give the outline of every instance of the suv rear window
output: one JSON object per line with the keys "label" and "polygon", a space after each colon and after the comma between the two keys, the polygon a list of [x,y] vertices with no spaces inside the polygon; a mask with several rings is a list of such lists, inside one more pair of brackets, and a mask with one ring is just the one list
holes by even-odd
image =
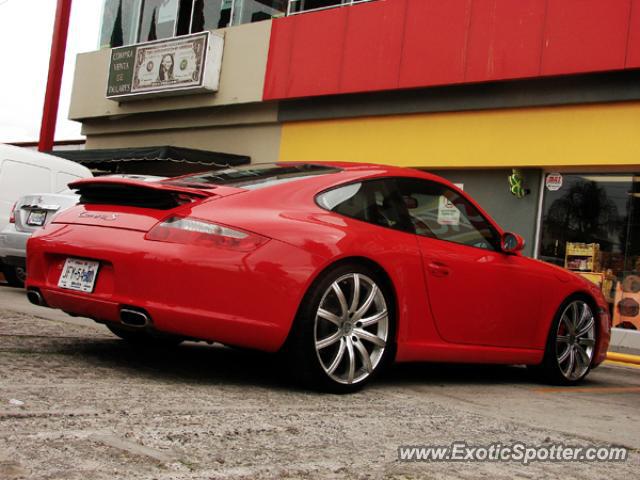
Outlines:
{"label": "suv rear window", "polygon": [[165,182],[178,185],[210,188],[220,185],[229,186],[246,189],[258,189],[278,184],[301,179],[311,176],[340,172],[339,168],[310,164],[256,164],[244,167],[238,167],[200,173],[179,178]]}

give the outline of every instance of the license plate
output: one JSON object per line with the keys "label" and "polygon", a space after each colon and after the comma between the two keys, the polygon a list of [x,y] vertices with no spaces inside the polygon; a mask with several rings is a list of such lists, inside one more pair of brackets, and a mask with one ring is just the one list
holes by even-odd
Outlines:
{"label": "license plate", "polygon": [[58,283],[58,287],[67,289],[90,293],[93,292],[95,283],[97,276],[100,262],[96,261],[84,260],[72,258],[67,258]]}
{"label": "license plate", "polygon": [[27,220],[27,224],[31,226],[43,226],[45,222],[47,213],[45,210],[32,210],[29,214]]}

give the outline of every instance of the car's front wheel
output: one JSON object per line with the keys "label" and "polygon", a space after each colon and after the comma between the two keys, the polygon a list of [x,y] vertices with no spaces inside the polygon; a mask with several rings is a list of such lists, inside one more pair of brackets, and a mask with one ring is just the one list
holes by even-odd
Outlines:
{"label": "car's front wheel", "polygon": [[595,350],[597,330],[595,313],[589,302],[583,298],[571,298],[560,307],[552,325],[548,338],[542,370],[547,380],[555,384],[567,385],[576,384],[586,377],[590,370]]}
{"label": "car's front wheel", "polygon": [[341,266],[328,271],[313,285],[303,301],[289,340],[289,347],[294,357],[294,367],[310,387],[337,393],[347,393],[359,389],[372,379],[393,355],[394,305],[389,291],[389,287],[374,270],[355,264]]}

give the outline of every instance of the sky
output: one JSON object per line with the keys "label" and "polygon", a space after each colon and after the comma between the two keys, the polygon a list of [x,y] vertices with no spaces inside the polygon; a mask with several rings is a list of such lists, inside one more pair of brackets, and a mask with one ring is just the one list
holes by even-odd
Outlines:
{"label": "sky", "polygon": [[[0,0],[0,61],[2,65],[0,79],[0,142],[38,141],[47,77],[53,27],[57,0]],[[83,138],[80,132],[81,124],[67,120],[76,57],[78,53],[97,50],[101,12],[103,0],[73,0],[68,38],[63,79],[55,140],[67,140]]]}

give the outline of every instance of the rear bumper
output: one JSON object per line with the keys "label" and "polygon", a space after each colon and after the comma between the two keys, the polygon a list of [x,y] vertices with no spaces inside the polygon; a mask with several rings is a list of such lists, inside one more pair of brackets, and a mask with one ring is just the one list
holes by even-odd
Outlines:
{"label": "rear bumper", "polygon": [[8,257],[22,258],[23,260],[26,256],[26,244],[31,235],[31,233],[20,232],[16,231],[14,224],[8,224],[0,233],[0,258],[3,258],[4,263],[9,264],[6,259]]}
{"label": "rear bumper", "polygon": [[92,298],[88,295],[52,288],[39,288],[29,280],[29,289],[37,287],[47,307],[60,309],[70,314],[91,318],[97,321],[120,323],[120,309],[133,306],[144,310],[149,315],[152,327],[159,331],[204,340],[215,341],[230,345],[236,345],[268,351],[277,351],[284,341],[288,332],[278,324],[260,320],[256,321],[246,318],[241,318],[219,312],[200,311],[190,307],[171,306],[155,301],[126,302],[126,298],[114,297],[110,300]]}
{"label": "rear bumper", "polygon": [[[297,311],[299,303],[316,266],[313,257],[300,249],[272,240],[250,253],[144,240],[144,232],[82,225],[52,225],[32,237],[28,244],[28,288],[38,288],[48,306],[105,322],[119,322],[119,310],[128,305],[148,311],[155,329],[169,333],[269,351],[276,351],[285,340]],[[58,281],[67,257],[99,260],[100,266],[93,294],[89,294],[58,288]]]}

